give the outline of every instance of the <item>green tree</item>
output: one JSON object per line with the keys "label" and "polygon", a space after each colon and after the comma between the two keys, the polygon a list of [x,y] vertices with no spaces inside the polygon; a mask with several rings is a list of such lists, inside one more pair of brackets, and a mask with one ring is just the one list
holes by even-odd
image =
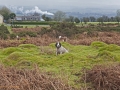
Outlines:
{"label": "green tree", "polygon": [[12,21],[12,25],[16,16],[16,14],[15,13],[11,13],[9,16],[9,17]]}
{"label": "green tree", "polygon": [[43,13],[42,18],[46,21],[50,21],[53,20],[49,17],[48,17],[44,14]]}
{"label": "green tree", "polygon": [[119,8],[116,12],[117,16],[120,17],[120,10]]}
{"label": "green tree", "polygon": [[42,20],[43,18],[45,21],[46,15],[44,13],[42,16]]}
{"label": "green tree", "polygon": [[61,11],[56,11],[58,12],[54,13],[54,20],[57,21],[64,21],[66,17],[66,14],[65,13]]}
{"label": "green tree", "polygon": [[81,22],[80,21],[77,17],[73,20],[77,23]]}
{"label": "green tree", "polygon": [[64,21],[69,22],[74,22],[74,17],[72,16],[70,16],[64,19],[66,20]]}
{"label": "green tree", "polygon": [[100,17],[96,19],[98,20],[97,21],[102,24],[103,24],[103,19],[104,18]]}
{"label": "green tree", "polygon": [[118,16],[116,16],[116,20],[118,23],[118,25],[120,21],[120,17]]}
{"label": "green tree", "polygon": [[74,17],[73,16],[69,16],[70,22],[74,22]]}
{"label": "green tree", "polygon": [[91,22],[95,22],[96,20],[97,19],[93,16],[90,16],[89,18]]}
{"label": "green tree", "polygon": [[89,18],[87,17],[83,17],[83,20],[85,24],[88,22],[89,22]]}
{"label": "green tree", "polygon": [[9,18],[9,15],[11,12],[7,7],[3,6],[0,10],[0,14],[3,15],[5,21],[6,19],[6,22]]}
{"label": "green tree", "polygon": [[117,16],[116,15],[116,20],[119,24],[120,20],[120,10],[119,8],[116,12]]}
{"label": "green tree", "polygon": [[9,17],[11,18],[9,19],[13,19],[17,16],[16,15],[15,13],[10,13]]}

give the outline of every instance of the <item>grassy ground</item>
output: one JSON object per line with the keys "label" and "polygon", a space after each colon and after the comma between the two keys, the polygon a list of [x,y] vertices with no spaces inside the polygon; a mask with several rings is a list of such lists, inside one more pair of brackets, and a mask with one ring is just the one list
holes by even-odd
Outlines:
{"label": "grassy ground", "polygon": [[55,53],[55,49],[56,51],[54,44],[56,43],[52,43],[48,46],[39,46],[39,47],[32,44],[24,44],[20,45],[17,47],[12,47],[1,49],[0,50],[0,62],[7,66],[13,66],[21,68],[30,68],[35,64],[36,64],[42,69],[48,72],[54,73],[61,77],[66,78],[68,78],[68,81],[71,85],[79,87],[79,86],[81,83],[76,82],[80,77],[82,74],[81,70],[84,68],[90,69],[92,67],[97,64],[105,64],[105,65],[109,64],[116,63],[120,62],[120,46],[119,46],[112,44],[108,45],[102,42],[94,42],[89,46],[80,45],[74,46],[64,42],[61,44],[69,50],[69,53],[64,54],[56,56]]}

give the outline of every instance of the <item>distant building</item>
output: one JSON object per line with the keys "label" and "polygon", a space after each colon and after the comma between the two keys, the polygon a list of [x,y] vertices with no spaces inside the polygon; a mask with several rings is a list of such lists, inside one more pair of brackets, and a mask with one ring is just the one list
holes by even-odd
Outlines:
{"label": "distant building", "polygon": [[16,20],[19,21],[40,21],[41,19],[40,14],[36,13],[33,14],[21,16],[16,16]]}
{"label": "distant building", "polygon": [[3,17],[0,13],[0,24],[4,23],[3,22]]}

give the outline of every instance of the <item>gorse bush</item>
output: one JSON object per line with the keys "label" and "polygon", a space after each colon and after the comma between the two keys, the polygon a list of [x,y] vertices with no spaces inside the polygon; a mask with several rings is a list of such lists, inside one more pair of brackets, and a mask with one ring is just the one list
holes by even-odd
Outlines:
{"label": "gorse bush", "polygon": [[7,34],[9,34],[9,32],[6,26],[2,25],[0,27],[0,32]]}
{"label": "gorse bush", "polygon": [[6,40],[4,39],[8,39],[7,33],[8,35],[9,33],[9,32],[6,26],[2,25],[0,27],[0,38]]}
{"label": "gorse bush", "polygon": [[56,31],[56,36],[61,35],[65,36],[70,37],[76,34],[81,33],[80,29],[73,23],[61,22],[59,23],[58,23],[51,25],[51,29]]}
{"label": "gorse bush", "polygon": [[8,38],[7,34],[0,32],[0,38],[6,40],[4,39],[8,39]]}
{"label": "gorse bush", "polygon": [[16,34],[12,33],[14,34],[10,34],[10,39],[15,39],[16,38]]}
{"label": "gorse bush", "polygon": [[36,37],[38,35],[34,32],[26,32],[26,35],[29,35],[31,37]]}
{"label": "gorse bush", "polygon": [[31,37],[37,37],[37,34],[35,32],[27,31],[23,31],[18,33],[17,32],[18,36],[23,37],[27,36],[27,35]]}
{"label": "gorse bush", "polygon": [[23,32],[16,33],[19,35],[17,36],[24,37],[26,36],[26,33],[24,32]]}

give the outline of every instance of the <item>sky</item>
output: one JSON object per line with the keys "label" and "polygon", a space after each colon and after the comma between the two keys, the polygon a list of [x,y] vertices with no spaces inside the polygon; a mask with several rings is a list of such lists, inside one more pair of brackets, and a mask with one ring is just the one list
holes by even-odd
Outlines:
{"label": "sky", "polygon": [[43,7],[43,6],[47,8],[56,9],[54,8],[72,7],[70,8],[77,7],[84,7],[82,8],[96,7],[111,6],[112,9],[112,6],[116,6],[116,7],[120,6],[120,0],[0,0],[0,5],[4,5],[8,6],[6,5],[22,6],[37,6],[41,7],[39,6]]}

